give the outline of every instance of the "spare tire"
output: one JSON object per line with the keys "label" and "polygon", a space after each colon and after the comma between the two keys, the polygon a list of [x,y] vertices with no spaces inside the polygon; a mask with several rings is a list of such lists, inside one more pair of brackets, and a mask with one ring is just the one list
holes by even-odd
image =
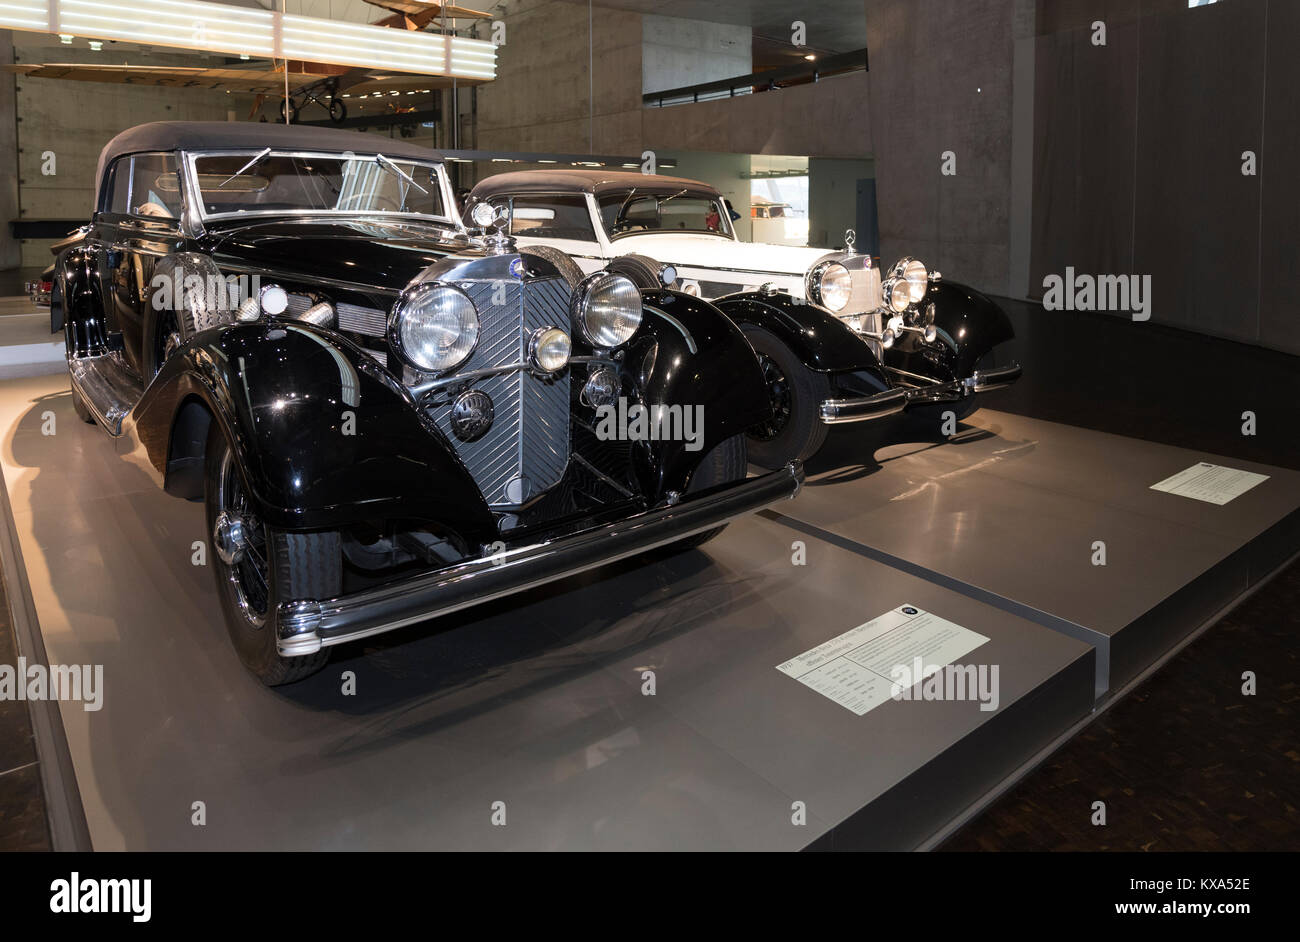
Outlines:
{"label": "spare tire", "polygon": [[609,262],[606,267],[606,271],[627,276],[641,290],[658,290],[665,287],[661,277],[662,265],[650,257],[636,254],[631,254],[617,257]]}
{"label": "spare tire", "polygon": [[534,245],[519,248],[520,254],[541,258],[554,266],[569,284],[570,289],[576,288],[585,276],[577,264],[571,257],[562,251],[553,247],[544,245]]}

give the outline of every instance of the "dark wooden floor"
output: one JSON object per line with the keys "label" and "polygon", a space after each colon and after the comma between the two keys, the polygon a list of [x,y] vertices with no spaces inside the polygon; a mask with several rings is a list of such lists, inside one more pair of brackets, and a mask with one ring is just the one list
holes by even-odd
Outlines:
{"label": "dark wooden floor", "polygon": [[[27,703],[14,700],[0,700],[0,850],[49,850],[50,845],[40,773]],[[0,580],[0,664],[17,665],[18,653],[13,631],[9,621],[3,580]]]}
{"label": "dark wooden floor", "polygon": [[[1300,563],[1295,563],[1201,636],[1121,702],[1112,707],[984,813],[946,843],[942,850],[1121,850],[1130,851],[1295,850],[1300,847],[1300,689],[1296,638],[1300,628]],[[1091,820],[1093,801],[1106,803],[1106,826],[1093,826]],[[1253,670],[1257,683],[1255,696],[1242,695],[1242,674]]]}

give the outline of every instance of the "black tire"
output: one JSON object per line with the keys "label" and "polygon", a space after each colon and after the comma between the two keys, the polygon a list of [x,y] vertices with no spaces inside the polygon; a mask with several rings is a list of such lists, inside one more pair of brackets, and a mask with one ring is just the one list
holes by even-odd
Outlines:
{"label": "black tire", "polygon": [[748,438],[749,460],[769,470],[781,468],[793,460],[806,461],[820,449],[826,439],[828,428],[820,419],[820,404],[831,396],[830,380],[824,375],[810,370],[773,333],[752,325],[742,325],[742,330],[759,358],[773,408],[773,417],[767,422],[749,431]]}
{"label": "black tire", "polygon": [[657,290],[665,287],[660,275],[662,267],[658,262],[646,256],[635,254],[631,254],[613,258],[606,267],[607,271],[623,275],[631,279],[639,290]]}
{"label": "black tire", "polygon": [[297,122],[299,111],[297,104],[290,99],[282,99],[280,103],[279,113],[281,122],[285,121],[286,113],[286,109],[288,112],[288,123],[292,124]]}
{"label": "black tire", "polygon": [[[742,433],[722,441],[708,452],[697,468],[687,488],[687,494],[697,493],[711,487],[745,479],[748,465],[746,438]],[[724,524],[672,544],[673,550],[684,550],[699,547],[718,536],[728,526]]]}
{"label": "black tire", "polygon": [[347,110],[345,102],[338,97],[334,97],[329,100],[328,107],[329,116],[332,121],[337,124],[342,124],[345,120],[347,116]]}
{"label": "black tire", "polygon": [[243,665],[269,687],[297,682],[319,671],[329,659],[328,648],[306,656],[283,657],[276,648],[278,601],[331,598],[340,594],[342,581],[341,540],[337,532],[287,533],[276,531],[250,515],[244,559],[228,565],[219,553],[214,535],[220,514],[232,511],[240,495],[248,493],[241,472],[218,422],[211,422],[205,454],[206,484],[205,490],[210,563],[231,641]]}
{"label": "black tire", "polygon": [[535,245],[519,248],[521,255],[530,255],[547,261],[554,265],[568,283],[570,289],[576,288],[585,276],[577,264],[571,257],[562,251],[551,246],[541,245]]}

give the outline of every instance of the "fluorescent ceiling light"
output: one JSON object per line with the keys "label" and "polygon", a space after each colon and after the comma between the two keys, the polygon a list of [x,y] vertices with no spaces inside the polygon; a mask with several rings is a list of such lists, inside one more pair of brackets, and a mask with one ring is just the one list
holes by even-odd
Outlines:
{"label": "fluorescent ceiling light", "polygon": [[489,41],[448,35],[245,8],[204,0],[0,0],[0,28],[85,37],[99,42],[112,40],[249,57],[299,60],[386,70],[487,81],[495,78],[496,45]]}

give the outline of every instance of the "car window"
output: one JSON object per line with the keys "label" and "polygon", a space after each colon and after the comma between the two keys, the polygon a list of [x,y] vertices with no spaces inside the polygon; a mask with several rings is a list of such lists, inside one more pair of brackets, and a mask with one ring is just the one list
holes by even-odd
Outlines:
{"label": "car window", "polygon": [[182,207],[178,161],[175,154],[138,154],[132,158],[129,205],[127,212],[133,215],[160,218],[174,218],[180,215]]}
{"label": "car window", "polygon": [[[587,241],[595,241],[596,237],[585,196],[576,195],[532,196],[514,196],[511,233],[519,236]],[[505,195],[491,199],[492,205],[502,208],[511,205],[512,197]]]}
{"label": "car window", "polygon": [[129,213],[130,197],[130,173],[132,158],[128,156],[119,158],[112,163],[106,172],[100,199],[100,211],[108,213],[125,215]]}
{"label": "car window", "polygon": [[653,231],[678,231],[711,233],[731,237],[729,215],[721,209],[719,201],[713,197],[688,193],[651,193],[640,195],[634,193],[610,194],[599,198],[600,214],[607,233],[613,238],[636,232]]}
{"label": "car window", "polygon": [[225,155],[197,155],[192,161],[205,216],[239,213],[262,212],[304,213],[333,212],[373,214],[400,213],[446,218],[437,167],[405,160],[377,160],[376,156],[289,154],[269,153],[260,157],[255,152]]}

